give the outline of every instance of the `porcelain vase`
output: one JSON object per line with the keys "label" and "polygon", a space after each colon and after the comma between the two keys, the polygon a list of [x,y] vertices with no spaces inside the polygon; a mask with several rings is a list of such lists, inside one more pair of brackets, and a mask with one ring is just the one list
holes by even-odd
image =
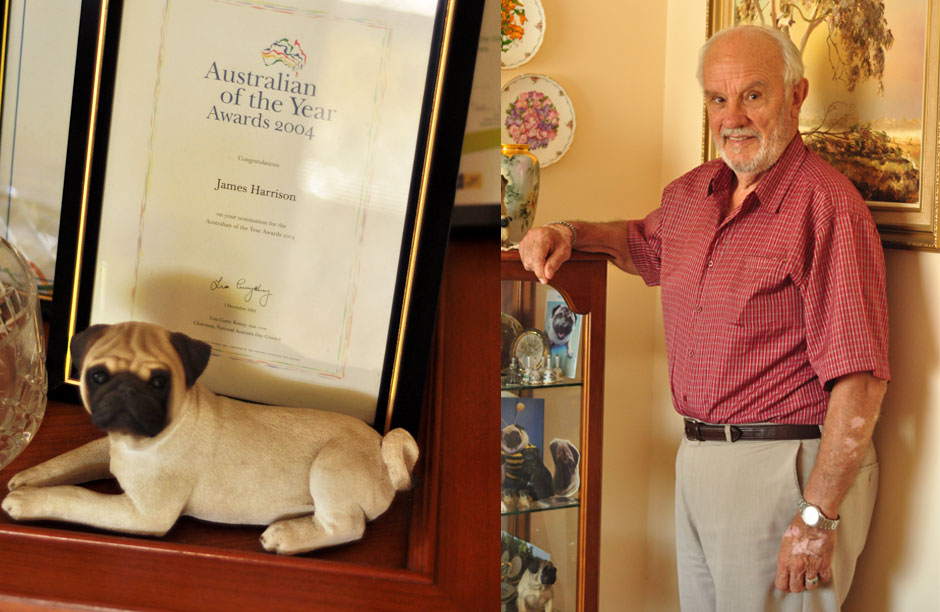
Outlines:
{"label": "porcelain vase", "polygon": [[510,144],[502,144],[501,176],[502,180],[501,244],[504,248],[517,245],[527,231],[532,226],[535,214],[539,188],[539,163],[537,157],[529,151],[528,145]]}

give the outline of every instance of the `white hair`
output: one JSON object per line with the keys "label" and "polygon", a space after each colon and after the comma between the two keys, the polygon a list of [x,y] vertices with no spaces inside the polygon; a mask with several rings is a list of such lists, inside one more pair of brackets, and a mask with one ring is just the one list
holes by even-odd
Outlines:
{"label": "white hair", "polygon": [[804,67],[800,51],[785,33],[775,28],[758,25],[744,24],[723,29],[712,35],[702,46],[699,51],[697,70],[697,80],[704,91],[704,61],[711,46],[719,39],[730,33],[744,30],[761,33],[776,42],[781,53],[783,64],[783,77],[785,89],[789,92],[804,76]]}

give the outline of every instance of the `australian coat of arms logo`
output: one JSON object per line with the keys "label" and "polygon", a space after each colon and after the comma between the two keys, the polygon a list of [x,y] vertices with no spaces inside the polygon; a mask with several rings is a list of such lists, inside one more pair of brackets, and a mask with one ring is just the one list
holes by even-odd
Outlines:
{"label": "australian coat of arms logo", "polygon": [[288,38],[281,38],[271,44],[260,52],[266,66],[271,66],[275,64],[281,63],[296,74],[304,67],[307,57],[296,38],[292,44]]}

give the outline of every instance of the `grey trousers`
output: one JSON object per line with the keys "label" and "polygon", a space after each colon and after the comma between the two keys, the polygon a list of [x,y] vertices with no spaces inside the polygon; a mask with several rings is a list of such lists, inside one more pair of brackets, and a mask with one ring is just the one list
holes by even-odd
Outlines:
{"label": "grey trousers", "polygon": [[797,514],[797,502],[814,463],[820,440],[711,442],[689,441],[683,437],[676,460],[676,537],[678,576],[681,609],[685,612],[745,612],[758,611],[791,612],[838,612],[848,593],[857,559],[865,544],[877,491],[878,464],[874,446],[869,449],[856,478],[840,508],[840,522],[830,581],[811,591],[784,593],[774,587],[778,553],[783,533]]}

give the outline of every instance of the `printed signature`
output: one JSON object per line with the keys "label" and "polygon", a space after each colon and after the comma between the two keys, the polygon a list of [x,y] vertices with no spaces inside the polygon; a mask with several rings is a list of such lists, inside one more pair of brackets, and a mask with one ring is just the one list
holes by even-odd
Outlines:
{"label": "printed signature", "polygon": [[[269,299],[273,293],[269,290],[264,288],[261,283],[253,284],[243,277],[236,282],[234,289],[240,293],[244,301],[249,303],[253,301],[257,298],[257,304],[261,307],[266,307]],[[222,275],[210,281],[209,286],[209,291],[225,290],[233,289]]]}

